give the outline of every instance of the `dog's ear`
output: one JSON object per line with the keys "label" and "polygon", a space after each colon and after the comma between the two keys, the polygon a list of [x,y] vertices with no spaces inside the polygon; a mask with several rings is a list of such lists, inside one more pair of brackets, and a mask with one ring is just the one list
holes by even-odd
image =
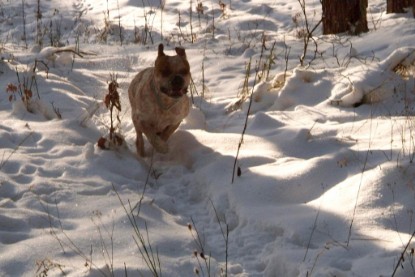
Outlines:
{"label": "dog's ear", "polygon": [[181,47],[176,47],[175,50],[178,55],[183,58],[187,58],[186,57],[185,49]]}
{"label": "dog's ear", "polygon": [[164,51],[164,46],[161,42],[161,44],[159,44],[158,49],[158,56],[165,56]]}

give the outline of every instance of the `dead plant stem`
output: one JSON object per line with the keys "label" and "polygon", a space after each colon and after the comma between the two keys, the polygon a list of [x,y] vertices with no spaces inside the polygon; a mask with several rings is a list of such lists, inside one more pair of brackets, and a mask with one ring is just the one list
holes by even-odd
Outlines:
{"label": "dead plant stem", "polygon": [[259,68],[263,57],[265,46],[266,45],[262,45],[260,57],[259,61],[256,67],[256,72],[253,85],[250,93],[249,100],[248,108],[246,113],[245,120],[240,140],[238,144],[236,156],[235,157],[233,166],[232,179],[231,183],[233,184],[234,183],[235,173],[237,169],[237,163],[239,155],[240,150],[244,140],[244,135],[245,135],[248,123],[249,116],[252,104],[253,98],[253,94],[254,88],[256,84],[258,75],[260,69]]}

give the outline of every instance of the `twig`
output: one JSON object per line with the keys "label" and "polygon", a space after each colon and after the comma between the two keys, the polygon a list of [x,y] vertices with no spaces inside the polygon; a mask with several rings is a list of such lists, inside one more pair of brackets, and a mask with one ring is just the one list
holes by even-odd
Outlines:
{"label": "twig", "polygon": [[141,231],[138,226],[137,220],[133,213],[134,209],[131,205],[130,201],[128,201],[129,207],[129,211],[127,208],[116,189],[114,184],[112,184],[114,190],[127,216],[130,223],[133,228],[135,236],[133,234],[133,239],[147,267],[151,272],[153,276],[158,277],[162,277],[160,258],[159,260],[159,255],[157,250],[154,252],[150,242],[147,223],[144,221],[147,237],[147,241],[144,237]]}
{"label": "twig", "polygon": [[307,256],[311,243],[313,235],[317,227],[317,224],[321,209],[321,202],[320,204],[317,213],[317,214],[314,221],[312,229],[307,246],[305,254],[303,260],[304,263],[305,261]]}
{"label": "twig", "polygon": [[22,141],[18,144],[8,156],[6,159],[2,159],[2,161],[0,163],[0,172],[2,169],[9,160],[10,159],[12,155],[16,153],[20,146],[22,146],[27,139],[35,132],[31,131],[26,137],[24,137]]}
{"label": "twig", "polygon": [[122,30],[121,21],[121,17],[119,5],[119,1],[117,0],[118,17],[118,22],[119,32],[120,44],[122,47],[123,43]]}
{"label": "twig", "polygon": [[225,277],[228,276],[228,251],[229,233],[229,226],[226,222],[226,218],[225,220],[226,230],[226,234],[222,227],[218,213],[214,205],[212,200],[209,197],[209,201],[210,201],[215,213],[216,218],[218,222],[219,226],[221,230],[222,235],[225,242]]}
{"label": "twig", "polygon": [[195,41],[195,36],[196,36],[193,32],[193,24],[192,20],[193,14],[193,2],[194,1],[190,0],[189,18],[190,29],[191,39],[191,43],[194,43]]}
{"label": "twig", "polygon": [[[211,276],[210,271],[211,273],[210,260],[210,255],[209,253],[209,258],[206,258],[205,250],[202,239],[194,221],[192,217],[191,220],[192,224],[191,226],[190,223],[188,227],[195,242],[199,248],[200,250],[200,256],[204,261],[208,276]],[[203,277],[204,276],[204,272],[203,270],[197,254],[196,252],[195,255],[198,260],[199,266],[202,272]],[[192,230],[192,225],[193,227],[196,233],[196,238]]]}
{"label": "twig", "polygon": [[263,44],[263,46],[261,49],[260,59],[258,64],[257,64],[255,77],[254,79],[254,83],[252,87],[249,99],[249,103],[246,115],[243,129],[241,135],[240,141],[239,141],[236,155],[234,161],[232,176],[232,182],[231,180],[232,185],[234,183],[235,173],[237,169],[237,163],[239,155],[240,150],[243,143],[244,136],[246,131],[250,112],[252,104],[253,98],[253,94],[254,88],[256,84],[259,71],[259,64],[260,66],[262,60],[263,54],[265,48]]}
{"label": "twig", "polygon": [[289,57],[291,49],[292,48],[288,46],[285,41],[285,35],[284,37],[284,46],[285,50],[284,54],[285,64],[284,75],[283,84],[285,84],[287,75],[288,67]]}
{"label": "twig", "polygon": [[[41,205],[47,214],[50,228],[50,232],[51,236],[55,238],[59,243],[61,247],[63,252],[66,253],[64,246],[68,247],[70,249],[79,256],[86,260],[86,262],[92,266],[103,276],[107,276],[106,272],[101,269],[101,266],[96,265],[92,260],[92,255],[91,253],[89,258],[75,243],[68,235],[64,230],[61,220],[57,201],[55,199],[55,204],[58,221],[60,232],[65,238],[66,242],[59,238],[58,234],[53,226],[53,221],[48,206],[43,204],[39,196],[39,201]],[[91,252],[92,253],[92,249]]]}
{"label": "twig", "polygon": [[148,185],[150,176],[153,169],[154,149],[153,148],[151,155],[150,166],[148,170],[145,182],[141,196],[138,203],[136,205],[133,209],[133,210],[137,209],[137,213],[136,216],[138,216],[139,215],[141,210],[142,202],[143,201],[147,186]]}
{"label": "twig", "polygon": [[25,43],[25,47],[27,50],[28,46],[27,42],[26,27],[26,22],[25,5],[25,0],[22,0],[22,10],[23,26],[23,38],[22,38]]}
{"label": "twig", "polygon": [[[363,181],[363,176],[366,169],[369,157],[369,154],[371,153],[371,149],[372,125],[372,120],[370,120],[370,124],[369,143],[368,148],[366,152],[365,158],[362,170],[360,181],[358,187],[357,195],[356,196],[356,200],[354,206],[353,212],[348,234],[347,242],[346,246],[348,247],[349,245],[352,232],[352,229],[356,213],[357,209],[358,201],[361,188]],[[371,118],[373,117],[373,114],[372,113]]]}
{"label": "twig", "polygon": [[400,257],[397,263],[391,276],[392,277],[394,277],[396,273],[399,266],[402,266],[402,264],[405,260],[405,258],[404,256],[411,242],[415,235],[415,231],[414,231],[411,236],[403,251],[401,252]]}
{"label": "twig", "polygon": [[298,0],[299,3],[301,7],[301,10],[303,14],[306,34],[304,34],[303,38],[304,42],[303,53],[301,57],[300,58],[300,63],[302,67],[304,64],[304,60],[307,53],[309,42],[312,38],[316,46],[315,56],[316,56],[317,50],[317,43],[313,38],[313,34],[314,32],[322,22],[324,18],[321,18],[317,24],[310,30],[306,9],[305,0]]}
{"label": "twig", "polygon": [[400,241],[401,241],[402,245],[404,245],[402,238],[399,231],[398,222],[396,216],[394,207],[395,203],[395,194],[394,189],[393,189],[391,184],[389,183],[388,182],[388,187],[390,188],[392,195],[392,200],[391,211],[393,216],[395,228]]}

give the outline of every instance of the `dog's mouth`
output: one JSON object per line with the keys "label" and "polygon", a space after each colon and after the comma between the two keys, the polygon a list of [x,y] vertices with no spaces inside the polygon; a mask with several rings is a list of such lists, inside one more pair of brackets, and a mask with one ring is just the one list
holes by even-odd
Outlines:
{"label": "dog's mouth", "polygon": [[166,95],[173,98],[179,98],[186,94],[188,91],[188,85],[185,80],[185,78],[181,75],[179,74],[171,76],[166,82],[160,84],[160,91]]}
{"label": "dog's mouth", "polygon": [[169,96],[170,97],[175,98],[179,98],[188,93],[188,87],[178,88],[171,87],[173,88],[167,88],[162,86],[161,88],[160,86],[160,91],[165,94]]}

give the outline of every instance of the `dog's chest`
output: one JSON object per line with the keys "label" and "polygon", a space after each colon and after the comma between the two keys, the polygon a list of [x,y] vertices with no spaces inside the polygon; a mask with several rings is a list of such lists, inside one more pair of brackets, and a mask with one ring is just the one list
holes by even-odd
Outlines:
{"label": "dog's chest", "polygon": [[140,91],[138,102],[138,112],[140,119],[149,122],[157,129],[162,130],[166,127],[173,124],[177,124],[185,118],[189,112],[189,99],[186,95],[178,99],[171,98],[159,92],[154,90],[154,88],[151,84],[147,84],[146,88]]}
{"label": "dog's chest", "polygon": [[170,99],[163,101],[163,99],[158,99],[158,96],[156,94],[155,104],[154,102],[151,104],[153,113],[148,115],[147,120],[152,122],[156,128],[156,129],[161,130],[165,129],[168,125],[174,125],[179,123],[186,117],[189,112],[189,98],[186,96],[184,96],[179,99],[172,99],[172,102]]}

